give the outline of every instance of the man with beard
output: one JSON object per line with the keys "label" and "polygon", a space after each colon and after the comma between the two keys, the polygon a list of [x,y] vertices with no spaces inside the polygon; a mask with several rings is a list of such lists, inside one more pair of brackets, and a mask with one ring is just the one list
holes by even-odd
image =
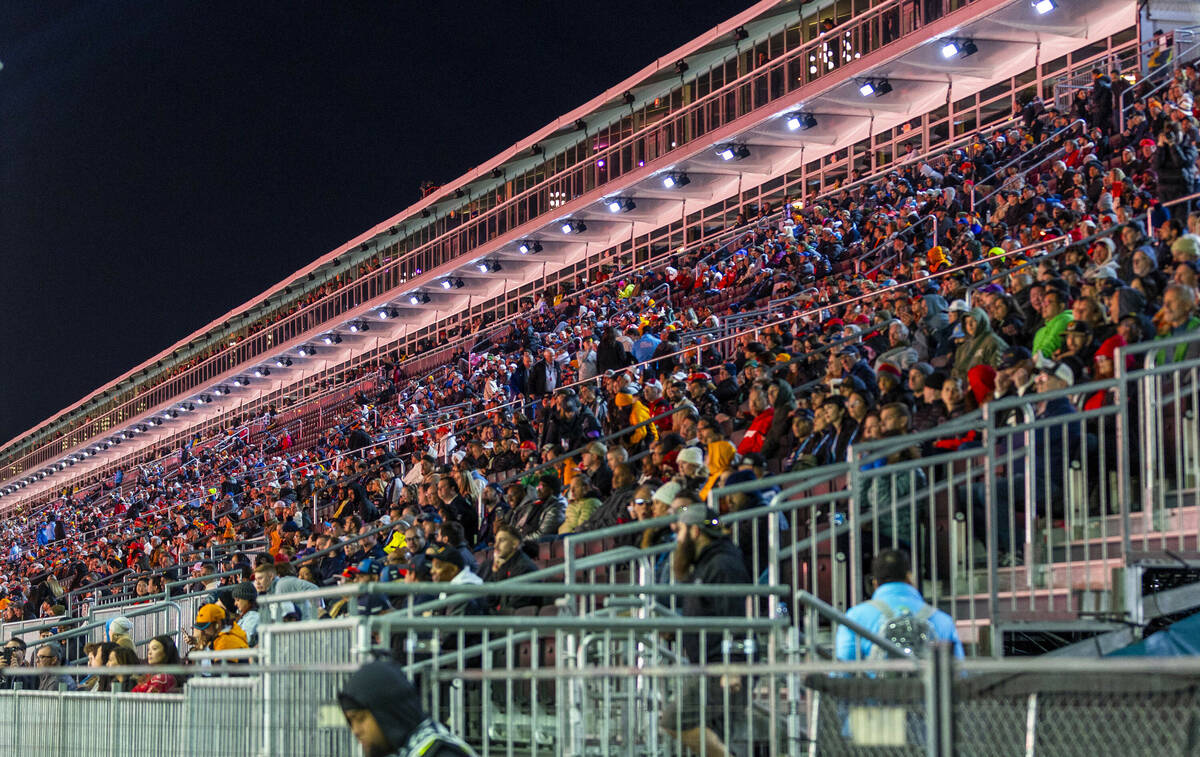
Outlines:
{"label": "man with beard", "polygon": [[[675,527],[677,543],[672,559],[677,582],[704,585],[753,583],[741,552],[719,526],[717,513],[680,492],[673,504],[683,504]],[[663,729],[677,736],[683,744],[697,754],[703,752],[710,756],[728,754],[718,733],[709,725],[714,717],[719,718],[721,705],[729,695],[731,709],[745,702],[746,693],[742,681],[736,678],[707,676],[691,678],[674,702],[666,708],[660,722]],[[719,617],[742,616],[745,611],[745,597],[700,595],[682,598],[682,614],[691,617]],[[691,663],[714,664],[724,661],[722,633],[711,632],[705,635],[705,649],[700,649],[700,633],[692,633],[683,635],[684,652]],[[709,713],[701,709],[701,685],[707,686],[705,704],[712,709]]]}
{"label": "man with beard", "polygon": [[[502,524],[497,527],[492,561],[484,566],[480,574],[484,583],[500,581],[534,572],[539,568],[521,548],[523,541],[519,532],[512,525]],[[487,597],[487,603],[490,611],[502,614],[511,614],[519,608],[538,604],[538,598],[534,596],[520,596],[499,595]]]}

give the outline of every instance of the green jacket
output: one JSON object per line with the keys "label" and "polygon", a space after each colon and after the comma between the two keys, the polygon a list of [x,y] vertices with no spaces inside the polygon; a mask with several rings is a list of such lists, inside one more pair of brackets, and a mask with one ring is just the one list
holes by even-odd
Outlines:
{"label": "green jacket", "polygon": [[1032,351],[1035,356],[1040,352],[1045,358],[1052,358],[1055,352],[1061,348],[1063,340],[1062,336],[1068,326],[1073,320],[1073,313],[1069,310],[1064,310],[1043,325],[1036,333],[1034,337]]}

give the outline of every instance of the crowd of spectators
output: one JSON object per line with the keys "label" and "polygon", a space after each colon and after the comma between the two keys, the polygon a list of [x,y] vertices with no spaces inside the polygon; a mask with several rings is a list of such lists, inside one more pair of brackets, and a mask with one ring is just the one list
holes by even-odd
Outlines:
{"label": "crowd of spectators", "polygon": [[[1099,71],[1092,92],[1065,113],[1030,98],[1012,128],[991,133],[962,149],[897,163],[893,171],[813,198],[793,198],[746,219],[733,242],[673,254],[666,264],[541,293],[522,316],[478,335],[445,369],[410,379],[399,361],[378,365],[371,385],[311,444],[288,448],[282,426],[266,417],[262,433],[235,430],[97,487],[76,491],[0,526],[5,553],[0,613],[6,621],[41,618],[64,629],[92,603],[118,592],[152,601],[171,584],[207,595],[188,643],[196,650],[255,645],[260,618],[305,619],[382,611],[394,605],[379,595],[258,607],[260,597],[349,582],[430,581],[452,584],[487,583],[535,571],[541,542],[671,513],[704,500],[714,487],[845,461],[851,443],[936,428],[1000,397],[1027,395],[1042,418],[1113,402],[1110,391],[1040,402],[1037,394],[1112,376],[1117,348],[1195,331],[1198,341],[1162,353],[1163,362],[1196,356],[1200,338],[1197,296],[1200,213],[1175,200],[1200,190],[1199,137],[1192,102],[1200,87],[1194,66],[1181,66],[1161,96],[1137,97],[1123,121],[1114,112],[1121,92]],[[535,598],[484,596],[437,609],[444,614],[520,612]],[[110,642],[87,652],[97,665],[125,664],[128,647]],[[163,636],[146,645],[147,660],[178,660],[183,652]],[[672,542],[677,528],[649,528],[632,542],[643,547]],[[978,442],[952,435],[904,455],[917,456]],[[763,506],[762,496],[721,497],[720,513]],[[152,678],[132,683],[143,690],[170,690],[180,683]],[[62,662],[64,649],[53,641],[39,648]],[[726,339],[735,321],[747,328]]]}

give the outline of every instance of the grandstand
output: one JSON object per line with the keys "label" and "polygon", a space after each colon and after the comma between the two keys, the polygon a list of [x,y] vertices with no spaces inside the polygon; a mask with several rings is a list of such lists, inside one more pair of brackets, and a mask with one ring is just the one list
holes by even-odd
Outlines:
{"label": "grandstand", "polygon": [[[354,670],[380,656],[395,660],[444,734],[484,754],[1191,754],[1200,665],[1111,658],[1171,646],[1192,652],[1189,619],[1200,605],[1200,431],[1195,416],[1200,375],[1200,232],[1199,27],[1150,28],[1128,0],[889,0],[828,6],[764,0],[691,42],[1,447],[5,670],[0,698],[0,746],[16,754],[359,754],[341,712]],[[381,691],[362,707],[393,716],[405,698]],[[939,612],[892,614],[898,595]]]}

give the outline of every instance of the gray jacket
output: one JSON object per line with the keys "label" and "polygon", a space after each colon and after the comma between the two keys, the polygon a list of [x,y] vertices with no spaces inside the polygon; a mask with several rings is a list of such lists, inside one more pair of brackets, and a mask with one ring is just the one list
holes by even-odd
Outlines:
{"label": "gray jacket", "polygon": [[[312,602],[307,600],[296,602],[277,602],[269,604],[267,612],[272,622],[280,622],[286,615],[298,613],[301,620],[309,620],[315,618],[316,614]],[[318,588],[315,584],[296,577],[288,576],[278,576],[267,593],[278,595],[314,590]]]}

